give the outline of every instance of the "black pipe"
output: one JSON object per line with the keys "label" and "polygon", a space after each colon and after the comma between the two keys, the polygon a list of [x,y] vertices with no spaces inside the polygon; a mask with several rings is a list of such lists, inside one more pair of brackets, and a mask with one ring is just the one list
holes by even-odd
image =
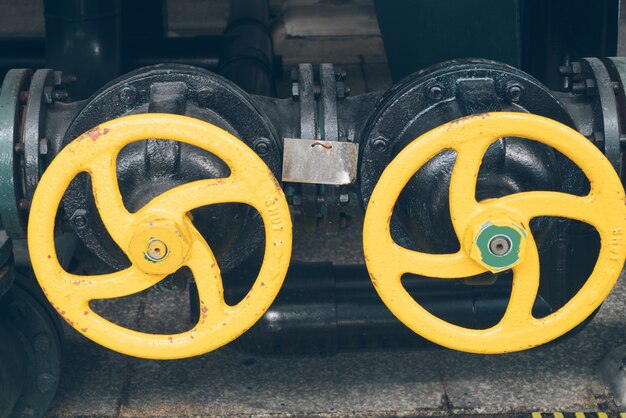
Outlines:
{"label": "black pipe", "polygon": [[271,32],[269,28],[269,5],[267,0],[230,0],[230,8],[229,23],[224,32],[225,40],[225,45],[223,53],[220,58],[220,74],[234,82],[250,94],[269,96],[275,96],[275,89],[273,69],[273,49]]}
{"label": "black pipe", "polygon": [[[165,63],[174,63],[185,64],[216,71],[218,70],[219,56],[223,48],[223,39],[222,35],[212,36],[148,39],[128,39],[124,41],[121,66],[123,72],[128,72],[142,67]],[[0,77],[4,77],[5,72],[13,68],[28,68],[37,69],[46,67],[45,56],[45,40],[38,38],[6,38],[0,40]]]}
{"label": "black pipe", "polygon": [[[258,323],[231,344],[234,349],[257,354],[302,354],[331,355],[339,352],[384,349],[415,348],[433,346],[428,341],[420,337],[395,318],[379,297],[370,280],[365,266],[334,266],[328,263],[292,265],[276,300]],[[408,292],[431,313],[451,323],[470,328],[487,328],[496,324],[502,317],[506,309],[511,289],[511,278],[504,275],[494,285],[486,286],[467,285],[462,281],[427,280],[414,277],[406,278],[403,283]],[[224,277],[224,283],[227,303],[234,305],[245,296],[250,286],[241,282],[242,277],[254,278],[254,272],[240,271]],[[538,297],[533,314],[538,318],[550,313],[551,307]],[[192,317],[197,319],[198,311],[197,292],[192,288]]]}
{"label": "black pipe", "polygon": [[44,0],[46,38],[46,66],[75,75],[78,81],[69,91],[74,99],[86,98],[102,86],[120,74],[121,68],[121,11],[120,0]]}

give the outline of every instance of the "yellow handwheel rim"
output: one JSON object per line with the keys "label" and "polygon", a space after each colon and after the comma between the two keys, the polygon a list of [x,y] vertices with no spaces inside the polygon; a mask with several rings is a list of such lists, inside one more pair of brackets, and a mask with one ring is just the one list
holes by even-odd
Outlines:
{"label": "yellow handwheel rim", "polygon": [[[102,345],[119,352],[138,357],[157,359],[185,358],[209,352],[235,339],[253,325],[271,305],[281,287],[290,262],[292,241],[292,228],[288,206],[280,185],[264,162],[241,141],[229,133],[209,123],[183,116],[164,114],[143,114],[119,118],[105,123],[87,132],[65,147],[52,162],[42,177],[32,203],[28,231],[28,244],[34,272],[45,294],[55,308],[68,323],[85,336]],[[119,151],[129,143],[150,138],[161,138],[183,142],[206,150],[223,160],[232,171],[227,178],[201,180],[176,187],[156,197],[136,213],[126,211],[117,183],[116,162]],[[259,211],[265,226],[265,257],[256,281],[244,299],[232,306],[225,304],[220,271],[210,247],[192,224],[188,213],[195,208],[215,203],[246,203]],[[105,226],[113,239],[126,253],[133,264],[127,270],[99,276],[81,276],[68,273],[59,264],[54,245],[55,216],[64,193],[75,176],[83,172],[90,173],[96,205]],[[182,266],[188,266],[194,275],[198,289],[201,311],[199,322],[188,332],[169,335],[142,333],[122,327],[103,318],[90,308],[89,301],[122,297],[146,290]]]}
{"label": "yellow handwheel rim", "polygon": [[[624,238],[626,219],[624,190],[618,176],[601,152],[589,141],[573,129],[553,120],[531,114],[502,112],[472,116],[443,125],[421,136],[401,151],[384,171],[371,196],[365,216],[363,240],[366,263],[372,281],[380,297],[396,317],[415,332],[436,343],[456,350],[488,354],[512,352],[532,348],[557,338],[581,323],[598,308],[611,291],[623,267],[626,254]],[[432,315],[412,298],[402,285],[401,276],[407,273],[442,279],[453,279],[473,276],[486,272],[487,268],[470,256],[475,248],[467,234],[491,219],[512,219],[528,231],[530,221],[539,216],[565,217],[588,223],[597,229],[601,239],[601,248],[594,270],[578,293],[559,310],[541,319],[532,317],[532,309],[539,287],[539,256],[532,235],[528,233],[524,258],[513,267],[514,281],[509,305],[501,321],[490,329],[478,330],[457,326]],[[477,201],[475,195],[478,172],[485,152],[494,141],[506,137],[519,137],[540,142],[556,149],[580,167],[590,181],[591,191],[587,196],[581,197],[562,193],[537,191],[515,194],[482,202]],[[456,150],[457,157],[450,184],[450,208],[452,222],[462,248],[457,254],[436,255],[411,251],[396,244],[390,235],[390,220],[395,203],[406,184],[419,168],[443,150]]]}

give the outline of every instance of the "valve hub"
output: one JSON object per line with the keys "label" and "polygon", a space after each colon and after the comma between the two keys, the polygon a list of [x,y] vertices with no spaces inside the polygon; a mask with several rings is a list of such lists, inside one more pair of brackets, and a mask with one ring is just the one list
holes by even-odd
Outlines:
{"label": "valve hub", "polygon": [[187,257],[189,250],[190,235],[186,228],[171,220],[154,218],[142,221],[137,225],[137,229],[130,242],[128,252],[131,261],[144,272],[151,274],[171,274],[181,267]]}

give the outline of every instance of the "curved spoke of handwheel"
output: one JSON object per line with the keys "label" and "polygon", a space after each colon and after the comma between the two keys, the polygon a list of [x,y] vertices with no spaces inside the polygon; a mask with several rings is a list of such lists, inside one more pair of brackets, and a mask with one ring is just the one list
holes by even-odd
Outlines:
{"label": "curved spoke of handwheel", "polygon": [[135,216],[128,211],[123,202],[117,179],[116,170],[116,162],[114,156],[110,155],[106,155],[93,160],[88,169],[91,179],[95,203],[101,218],[107,230],[115,242],[124,250],[130,241],[130,234],[132,230],[132,226],[135,221]]}
{"label": "curved spoke of handwheel", "polygon": [[509,303],[501,323],[510,328],[522,327],[527,325],[532,318],[532,312],[538,293],[540,281],[540,263],[538,251],[533,236],[529,235],[527,244],[526,255],[523,262],[513,268],[513,285]]}
{"label": "curved spoke of handwheel", "polygon": [[405,273],[409,273],[427,277],[446,279],[455,279],[475,276],[483,273],[487,271],[466,255],[463,251],[453,254],[430,254],[413,251],[402,247],[394,243],[392,249],[388,255],[389,264],[388,268],[399,276]]}
{"label": "curved spoke of handwheel", "polygon": [[605,220],[603,216],[603,211],[598,211],[598,204],[591,195],[583,197],[559,192],[538,191],[526,192],[518,193],[480,203],[481,208],[486,211],[493,210],[515,211],[516,214],[524,217],[527,223],[534,218],[544,216],[550,216],[574,219],[594,225],[601,225]]}
{"label": "curved spoke of handwheel", "polygon": [[132,266],[124,270],[117,272],[108,274],[91,276],[83,276],[66,273],[62,278],[65,283],[65,287],[67,291],[67,296],[74,298],[79,297],[85,301],[100,299],[110,299],[123,297],[135,294],[145,290],[156,284],[164,278],[164,276],[146,274],[134,266]]}
{"label": "curved spoke of handwheel", "polygon": [[232,176],[227,178],[218,178],[201,180],[181,185],[167,191],[153,199],[136,214],[139,216],[144,216],[149,213],[175,213],[179,215],[183,215],[195,209],[206,206],[223,203],[249,203],[250,189],[245,187]]}
{"label": "curved spoke of handwheel", "polygon": [[191,270],[193,274],[198,291],[199,303],[200,310],[199,325],[220,321],[228,307],[225,302],[223,285],[220,270],[215,257],[209,246],[201,235],[194,229],[194,240],[191,247],[189,259],[186,263]]}
{"label": "curved spoke of handwheel", "polygon": [[457,155],[450,182],[449,193],[449,203],[452,222],[459,241],[463,243],[463,236],[467,227],[469,219],[475,216],[475,211],[479,209],[477,205],[476,194],[477,179],[483,158],[489,143],[483,141],[486,145],[479,143],[474,146],[458,146]]}

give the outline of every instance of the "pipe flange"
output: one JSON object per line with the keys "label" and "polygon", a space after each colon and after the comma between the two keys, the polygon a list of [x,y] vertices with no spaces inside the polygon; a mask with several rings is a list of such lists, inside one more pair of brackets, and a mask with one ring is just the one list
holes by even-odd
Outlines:
{"label": "pipe flange", "polygon": [[13,269],[11,267],[10,262],[12,258],[12,240],[7,236],[6,231],[0,230],[0,299],[8,291],[13,283],[14,279]]}
{"label": "pipe flange", "polygon": [[0,304],[0,324],[12,331],[18,340],[0,341],[0,344],[12,344],[21,352],[24,365],[10,364],[11,367],[23,366],[26,372],[21,393],[17,399],[9,417],[35,417],[44,415],[53,399],[60,381],[62,360],[62,345],[60,332],[47,309],[43,307],[37,299],[16,283],[3,298]]}
{"label": "pipe flange", "polygon": [[29,90],[24,119],[24,126],[21,138],[24,159],[23,169],[25,196],[28,202],[32,201],[36,187],[43,172],[44,156],[48,153],[48,144],[44,134],[46,129],[47,101],[44,93],[47,87],[52,89],[55,83],[55,75],[53,70],[47,69],[36,70],[32,77]]}
{"label": "pipe flange", "polygon": [[616,94],[609,71],[603,62],[597,58],[585,58],[581,60],[582,67],[581,80],[574,83],[573,90],[587,95],[593,98],[592,107],[594,118],[593,140],[598,145],[617,173],[621,173],[622,164],[620,142],[620,127]]}
{"label": "pipe flange", "polygon": [[0,217],[2,225],[10,237],[20,239],[26,237],[26,214],[28,206],[22,181],[20,162],[16,156],[24,151],[20,144],[22,125],[21,121],[22,109],[27,101],[32,71],[28,69],[13,69],[8,72],[4,80],[0,94],[0,180]]}
{"label": "pipe flange", "polygon": [[[626,148],[626,58],[622,57],[611,57],[603,60],[603,61],[607,68],[613,82],[612,84],[616,97],[617,112],[620,131],[620,151],[623,152]],[[622,171],[619,173],[623,180],[626,176],[624,164],[622,164]]]}

